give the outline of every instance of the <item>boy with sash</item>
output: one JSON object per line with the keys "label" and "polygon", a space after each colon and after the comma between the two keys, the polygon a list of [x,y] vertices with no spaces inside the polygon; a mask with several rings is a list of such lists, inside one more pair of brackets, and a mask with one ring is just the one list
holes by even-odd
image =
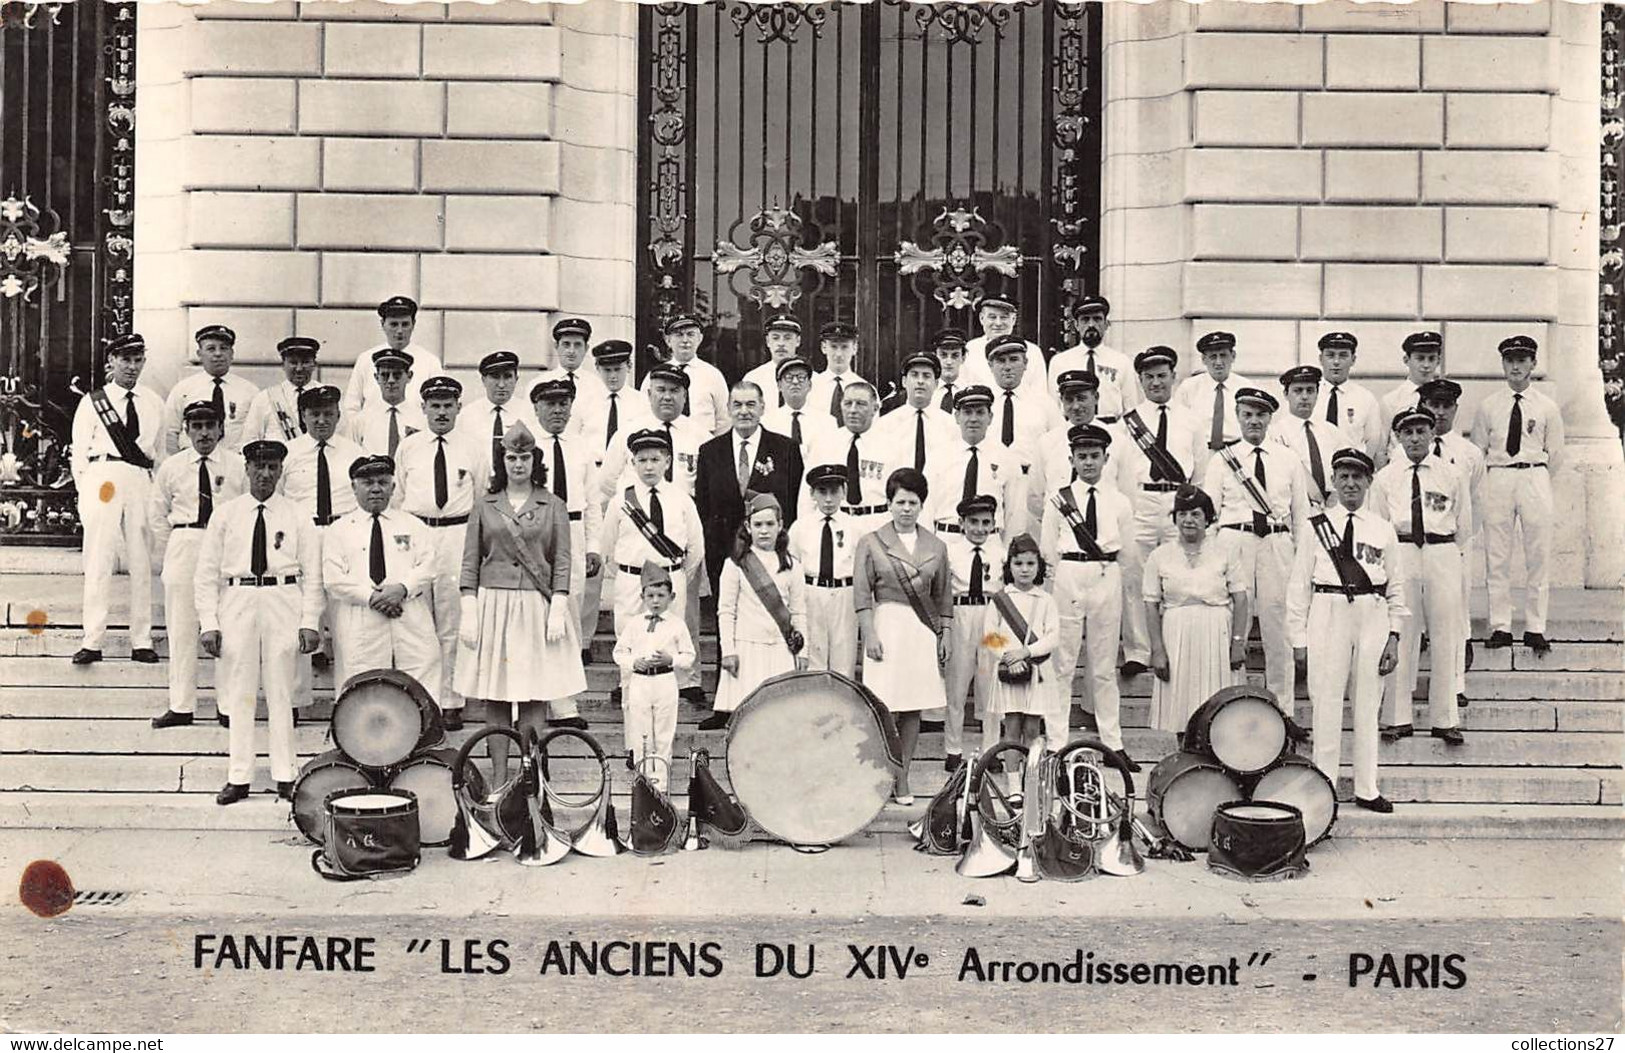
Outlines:
{"label": "boy with sash", "polygon": [[958,427],[958,435],[942,452],[928,478],[930,492],[924,521],[945,538],[961,530],[957,509],[959,502],[985,494],[996,499],[994,532],[1002,539],[1013,534],[1007,517],[1010,504],[1018,494],[1019,462],[1011,452],[988,436],[993,420],[994,393],[982,384],[960,388],[955,400],[954,419]]}
{"label": "boy with sash", "polygon": [[1256,388],[1252,381],[1232,371],[1236,356],[1236,336],[1223,330],[1205,333],[1196,343],[1204,369],[1183,380],[1173,400],[1201,423],[1206,449],[1196,465],[1198,472],[1205,471],[1209,459],[1223,444],[1238,440],[1241,433],[1236,413],[1235,394],[1242,388]]}
{"label": "boy with sash", "polygon": [[1315,415],[1315,407],[1319,399],[1322,371],[1313,365],[1300,365],[1283,372],[1279,377],[1289,412],[1271,419],[1270,437],[1293,453],[1307,473],[1308,497],[1312,508],[1317,509],[1336,504],[1336,495],[1330,484],[1329,458],[1332,452],[1349,444],[1342,430]]}
{"label": "boy with sash", "polygon": [[1079,344],[1056,355],[1049,363],[1048,374],[1049,390],[1053,396],[1065,400],[1059,381],[1066,372],[1084,372],[1098,379],[1098,402],[1096,411],[1104,424],[1111,423],[1129,406],[1138,401],[1138,393],[1127,356],[1104,343],[1110,327],[1110,304],[1103,296],[1085,295],[1074,306],[1074,320],[1080,336]]}
{"label": "boy with sash", "polygon": [[[246,491],[245,467],[239,455],[221,445],[222,427],[213,401],[196,401],[182,410],[188,438],[181,450],[167,458],[155,476],[149,515],[154,552],[162,553],[160,573],[164,588],[166,626],[170,645],[167,711],[151,721],[154,729],[192,725],[195,714],[199,624],[194,595],[195,567],[205,533],[215,509]],[[222,726],[229,726],[225,698],[217,698],[217,715]]]}
{"label": "boy with sash", "polygon": [[408,403],[406,394],[414,376],[412,356],[408,352],[385,348],[373,353],[372,358],[379,397],[371,400],[358,416],[347,421],[351,438],[369,454],[395,457],[401,441],[408,436],[423,430],[425,426],[420,403]]}
{"label": "boy with sash", "polygon": [[1325,386],[1318,392],[1313,416],[1339,429],[1343,436],[1342,444],[1332,450],[1345,446],[1363,450],[1375,459],[1383,457],[1388,439],[1387,420],[1383,417],[1379,400],[1368,388],[1349,379],[1357,356],[1358,340],[1352,333],[1337,331],[1324,334],[1318,341],[1319,360]]}
{"label": "boy with sash", "polygon": [[945,771],[953,772],[964,763],[963,750],[965,715],[968,695],[974,687],[976,709],[983,717],[981,750],[985,751],[997,746],[1001,734],[997,720],[988,718],[987,705],[997,660],[981,643],[986,604],[1002,585],[1001,573],[1005,556],[1004,544],[994,533],[998,501],[993,495],[981,494],[957,502],[958,530],[941,536],[947,548],[954,611],[950,630],[952,645],[945,670],[946,714],[944,723]]}
{"label": "boy with sash", "polygon": [[901,387],[904,397],[902,403],[881,416],[873,428],[875,436],[897,451],[900,464],[910,464],[917,470],[930,475],[930,464],[934,455],[958,438],[958,430],[951,415],[940,410],[936,403],[936,391],[942,367],[934,355],[918,352],[905,359],[901,368]]}
{"label": "boy with sash", "polygon": [[[778,315],[767,321],[764,333],[764,342],[770,358],[745,373],[743,380],[755,383],[767,394],[775,391],[779,366],[786,361],[799,356],[802,328],[800,321],[794,315]],[[783,397],[768,395],[770,406],[783,406]]]}
{"label": "boy with sash", "polygon": [[536,456],[547,466],[547,488],[565,506],[570,524],[571,544],[571,571],[570,602],[580,630],[584,664],[590,664],[590,642],[597,630],[598,608],[588,608],[583,601],[588,577],[599,577],[602,567],[600,555],[592,546],[599,536],[602,512],[598,496],[600,487],[593,455],[585,439],[571,432],[570,423],[578,391],[568,378],[560,376],[533,383],[529,395],[538,424]]}
{"label": "boy with sash", "polygon": [[1461,605],[1464,549],[1473,514],[1468,479],[1433,451],[1436,421],[1426,409],[1412,408],[1396,414],[1392,425],[1402,451],[1377,473],[1368,500],[1395,528],[1408,589],[1404,602],[1411,613],[1402,635],[1396,672],[1385,684],[1388,696],[1386,742],[1412,736],[1413,695],[1420,672],[1421,637],[1426,630],[1435,657],[1429,690],[1431,735],[1453,746],[1463,744],[1454,697],[1468,629],[1468,611]]}
{"label": "boy with sash", "polygon": [[[1462,389],[1458,383],[1445,378],[1435,378],[1420,387],[1421,407],[1434,415],[1437,425],[1433,446],[1434,454],[1454,466],[1466,479],[1473,513],[1468,521],[1460,524],[1465,530],[1465,536],[1460,538],[1463,561],[1461,610],[1470,623],[1469,597],[1474,543],[1482,528],[1482,489],[1486,473],[1483,453],[1471,440],[1454,430]],[[1473,648],[1469,625],[1458,669],[1456,688],[1458,707],[1464,707],[1469,703],[1465,691],[1465,672],[1473,663]]]}
{"label": "boy with sash", "polygon": [[[1243,387],[1235,392],[1236,414],[1243,437],[1238,442],[1222,445],[1210,458],[1202,486],[1217,505],[1219,529],[1240,533],[1250,610],[1257,612],[1266,665],[1266,684],[1287,719],[1288,730],[1295,741],[1302,741],[1302,730],[1292,719],[1295,686],[1294,665],[1284,620],[1284,600],[1297,540],[1310,511],[1307,480],[1300,461],[1282,444],[1265,441],[1278,403],[1274,397],[1257,388]],[[1245,641],[1250,626],[1232,625],[1232,642]]]}
{"label": "boy with sash", "polygon": [[[1031,521],[1041,526],[1052,492],[1075,478],[1070,437],[1072,429],[1097,422],[1096,412],[1099,403],[1100,379],[1094,374],[1078,369],[1064,371],[1054,382],[1060,391],[1062,422],[1044,434],[1036,444],[1033,461],[1028,477],[1028,511]],[[1107,482],[1115,487],[1115,478]]]}
{"label": "boy with sash", "polygon": [[837,430],[836,422],[822,409],[809,403],[813,373],[812,365],[805,358],[791,357],[777,363],[774,376],[777,387],[777,406],[764,412],[762,426],[771,431],[789,437],[799,445],[804,463],[812,448]]}
{"label": "boy with sash", "polygon": [[[887,522],[886,479],[899,464],[893,461],[894,450],[874,434],[873,427],[879,398],[873,386],[859,379],[844,383],[841,407],[841,427],[815,443],[804,462],[811,464],[844,464],[846,470],[845,491],[840,509],[850,517],[858,537],[877,529]],[[812,504],[810,489],[804,486],[797,517],[808,514]]]}
{"label": "boy with sash", "polygon": [[811,511],[803,511],[789,529],[789,551],[800,562],[805,576],[808,618],[806,655],[811,669],[826,669],[851,678],[855,673],[857,648],[857,622],[852,593],[852,555],[859,537],[851,517],[841,509],[847,481],[846,467],[838,464],[822,464],[807,470],[806,480],[813,506]]}
{"label": "boy with sash", "polygon": [[961,372],[964,364],[966,337],[963,331],[954,327],[945,327],[936,334],[932,349],[941,367],[938,407],[945,412],[953,414],[957,392],[969,383],[961,379]]}
{"label": "boy with sash", "polygon": [[277,348],[281,361],[284,379],[254,395],[249,405],[243,431],[244,442],[262,439],[274,439],[285,444],[291,442],[304,432],[298,405],[298,398],[313,381],[320,344],[314,338],[294,336],[279,341]]}
{"label": "boy with sash", "polygon": [[502,463],[502,438],[514,423],[524,423],[533,434],[538,428],[528,403],[513,398],[518,382],[519,355],[512,350],[497,350],[483,356],[478,367],[485,395],[464,403],[458,420],[466,431],[472,449],[475,436],[483,437],[478,445],[480,456],[479,488],[483,491],[489,484],[495,465]]}
{"label": "boy with sash", "polygon": [[[661,431],[670,443],[671,461],[665,469],[665,481],[676,484],[686,496],[693,497],[695,487],[699,448],[714,435],[683,412],[689,393],[690,374],[669,363],[655,366],[647,374],[643,389],[647,402],[647,417],[639,423],[641,428]],[[601,492],[606,501],[612,501],[615,493],[635,481],[635,473],[628,463],[631,453],[628,442],[613,443],[605,454],[600,480]]]}
{"label": "boy with sash", "polygon": [[[621,488],[607,506],[598,543],[593,548],[617,569],[612,596],[616,636],[638,615],[642,604],[640,581],[645,563],[653,562],[673,575],[673,610],[683,614],[691,639],[697,636],[697,604],[689,604],[688,595],[698,589],[705,565],[703,528],[694,502],[682,485],[667,481],[671,461],[671,443],[663,429],[644,429],[632,433],[627,440],[635,481]],[[697,667],[678,679],[685,682],[679,695],[703,706]],[[691,608],[696,614],[693,622],[686,615]]]}
{"label": "boy with sash", "polygon": [[130,628],[132,660],[150,665],[159,661],[152,640],[152,596],[149,506],[153,471],[160,456],[159,443],[165,406],[157,394],[137,382],[146,362],[145,340],[137,333],[114,338],[107,347],[108,381],[79,400],[72,423],[71,468],[77,492],[78,515],[83,528],[83,640],[72,660],[76,666],[101,661],[117,554],[121,546],[130,580]]}
{"label": "boy with sash", "polygon": [[223,424],[223,437],[220,444],[230,451],[240,450],[250,407],[259,390],[251,382],[231,373],[234,358],[235,332],[226,325],[203,326],[194,334],[201,371],[182,378],[172,387],[166,401],[162,450],[171,455],[184,445],[187,430],[183,418],[183,410],[196,401],[210,402]]}
{"label": "boy with sash", "polygon": [[[700,442],[726,431],[729,425],[728,404],[728,384],[722,373],[712,364],[698,357],[698,351],[704,340],[704,332],[699,318],[693,314],[679,313],[669,319],[662,330],[671,358],[665,365],[682,376],[682,385],[688,399],[680,411],[680,415],[692,421],[700,434]],[[652,371],[645,377],[644,392],[650,394]]]}
{"label": "boy with sash", "polygon": [[464,699],[452,688],[461,609],[459,586],[466,534],[480,470],[479,441],[470,442],[467,433],[457,427],[461,405],[462,384],[450,376],[426,379],[421,388],[426,429],[402,439],[395,462],[400,508],[423,521],[434,556],[435,575],[429,587],[441,664],[440,684],[425,684],[434,694],[448,731],[462,728]]}
{"label": "boy with sash", "polygon": [[343,412],[348,419],[358,419],[368,404],[380,397],[372,356],[375,352],[386,348],[407,353],[415,364],[416,379],[410,382],[405,401],[414,406],[421,402],[421,380],[444,373],[440,359],[427,349],[413,342],[418,306],[411,298],[398,295],[385,300],[376,307],[384,342],[370,347],[356,357],[344,394]]}
{"label": "boy with sash", "polygon": [[1339,495],[1339,507],[1314,513],[1298,542],[1286,601],[1287,623],[1299,676],[1306,676],[1313,714],[1314,764],[1335,784],[1341,763],[1342,716],[1352,672],[1353,700],[1353,769],[1355,804],[1380,813],[1392,812],[1394,806],[1377,791],[1378,718],[1381,702],[1381,679],[1396,667],[1399,641],[1409,615],[1405,602],[1406,582],[1397,539],[1389,522],[1365,504],[1374,468],[1371,458],[1361,451],[1346,447],[1332,454],[1332,482]]}
{"label": "boy with sash", "polygon": [[1157,345],[1138,353],[1133,364],[1146,399],[1129,409],[1109,430],[1120,456],[1114,458],[1118,490],[1135,506],[1135,526],[1132,543],[1124,546],[1125,626],[1123,676],[1145,673],[1151,650],[1141,589],[1141,570],[1151,550],[1178,535],[1172,516],[1174,494],[1182,483],[1191,482],[1198,466],[1206,462],[1206,432],[1201,421],[1182,408],[1171,404],[1179,355],[1169,347]]}
{"label": "boy with sash", "polygon": [[674,598],[673,578],[666,568],[652,561],[645,563],[638,577],[642,605],[636,616],[630,619],[618,630],[613,655],[626,688],[623,693],[623,736],[635,770],[642,770],[646,758],[657,759],[644,774],[661,790],[667,786],[678,707],[677,672],[691,668],[696,663],[696,649],[682,618],[669,612]]}
{"label": "boy with sash", "polygon": [[[1119,555],[1133,534],[1133,506],[1105,477],[1112,435],[1098,424],[1075,425],[1069,432],[1073,481],[1049,492],[1042,523],[1041,552],[1052,571],[1060,630],[1053,669],[1068,708],[1081,651],[1086,648],[1087,682],[1092,705],[1094,729],[1108,747],[1123,753],[1116,661],[1123,614],[1123,584]],[[1056,740],[1068,724],[1054,719],[1048,723]],[[1124,753],[1132,771],[1140,766]]]}

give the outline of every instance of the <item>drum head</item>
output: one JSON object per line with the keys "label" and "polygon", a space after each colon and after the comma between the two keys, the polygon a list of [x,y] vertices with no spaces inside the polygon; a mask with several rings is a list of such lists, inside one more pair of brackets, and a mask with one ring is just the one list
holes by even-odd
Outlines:
{"label": "drum head", "polygon": [[304,766],[295,784],[293,806],[294,821],[299,830],[315,844],[323,844],[325,815],[324,804],[329,794],[337,790],[364,790],[372,787],[372,781],[365,772],[334,750],[314,758]]}
{"label": "drum head", "polygon": [[1167,835],[1180,845],[1192,850],[1206,850],[1209,845],[1215,812],[1223,804],[1238,800],[1240,789],[1235,779],[1214,762],[1197,754],[1179,753],[1165,758],[1153,772],[1148,797],[1152,814]]}
{"label": "drum head", "polygon": [[1297,816],[1297,811],[1289,806],[1271,802],[1255,802],[1251,803],[1231,802],[1221,806],[1219,810],[1223,815],[1233,820],[1243,820],[1253,823],[1291,823]]}
{"label": "drum head", "polygon": [[1239,774],[1249,774],[1265,770],[1279,759],[1286,750],[1287,734],[1284,716],[1266,691],[1242,684],[1216,694],[1193,714],[1187,730],[1187,742],[1192,749],[1208,753],[1226,767]]}
{"label": "drum head", "polygon": [[828,845],[858,833],[874,820],[888,801],[901,768],[900,750],[891,716],[863,686],[838,674],[821,671],[783,674],[765,681],[745,700],[732,719],[727,742],[727,770],[733,792],[754,821],[768,833],[796,845]]}
{"label": "drum head", "polygon": [[329,806],[336,812],[345,812],[355,814],[375,814],[415,806],[415,798],[410,793],[392,792],[385,790],[358,793],[350,790],[339,790],[330,795]]}
{"label": "drum head", "polygon": [[[457,805],[451,782],[452,766],[456,756],[456,750],[442,749],[413,758],[400,767],[389,780],[389,788],[411,791],[418,799],[421,839],[423,847],[439,847],[449,843],[452,829],[457,816]],[[477,800],[485,796],[485,781],[478,768],[471,763],[466,778],[473,798]]]}
{"label": "drum head", "polygon": [[1280,802],[1294,806],[1302,813],[1307,842],[1312,846],[1327,837],[1338,813],[1334,786],[1319,769],[1304,758],[1289,755],[1281,764],[1260,776],[1252,790],[1251,797],[1256,801]]}
{"label": "drum head", "polygon": [[331,723],[333,740],[346,755],[362,766],[382,768],[398,764],[410,757],[431,725],[429,714],[434,705],[422,692],[412,679],[391,669],[359,674],[347,683],[334,706]]}

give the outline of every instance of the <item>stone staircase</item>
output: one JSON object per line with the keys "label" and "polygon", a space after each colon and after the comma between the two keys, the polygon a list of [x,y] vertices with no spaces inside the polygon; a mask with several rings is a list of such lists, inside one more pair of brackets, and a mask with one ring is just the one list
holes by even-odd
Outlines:
{"label": "stone staircase", "polygon": [[[204,659],[198,724],[156,732],[147,721],[166,708],[166,666],[130,664],[124,588],[116,589],[105,662],[81,669],[67,661],[78,645],[81,601],[77,553],[11,550],[0,558],[0,827],[290,830],[287,807],[265,793],[227,809],[212,802],[226,775],[227,734],[213,722],[213,664]],[[1474,597],[1475,667],[1467,674],[1471,706],[1462,712],[1467,745],[1453,749],[1425,734],[1380,748],[1382,791],[1399,805],[1393,815],[1379,816],[1348,806],[1341,808],[1336,833],[1346,837],[1556,837],[1615,838],[1625,835],[1621,746],[1625,741],[1625,606],[1618,591],[1557,590],[1552,597],[1551,654],[1539,659],[1523,647],[1488,652],[1481,590]],[[608,754],[623,753],[620,712],[606,698],[615,680],[607,616],[594,641],[582,712]],[[1150,679],[1144,676],[1122,683],[1126,747],[1147,765],[1174,749],[1173,736],[1148,727]],[[682,706],[672,785],[686,785],[688,747],[708,747],[723,775],[726,732],[698,732],[699,713]],[[329,749],[326,721],[334,697],[330,677],[318,673],[312,716],[295,730],[301,759]],[[922,803],[943,781],[941,733],[925,733],[915,763],[914,787]],[[562,786],[596,786],[596,772],[579,749],[561,754],[553,774]],[[877,826],[899,830],[919,809],[888,805]],[[714,681],[715,639],[700,644],[709,684]],[[617,766],[616,791],[623,804],[631,781]],[[1308,724],[1308,699],[1297,699],[1298,719]],[[1250,674],[1262,680],[1256,645]],[[255,789],[271,788],[262,766]],[[1346,768],[1339,789],[1346,799],[1350,788]],[[168,644],[159,628],[157,648],[165,656]],[[1344,760],[1352,756],[1345,729]]]}

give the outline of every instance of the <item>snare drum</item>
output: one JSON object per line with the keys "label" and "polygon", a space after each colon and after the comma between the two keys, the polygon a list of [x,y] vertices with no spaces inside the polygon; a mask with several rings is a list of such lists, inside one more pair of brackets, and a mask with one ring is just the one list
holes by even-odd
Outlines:
{"label": "snare drum", "polygon": [[342,790],[330,792],[324,803],[326,835],[320,852],[312,863],[323,876],[339,880],[404,873],[415,868],[421,859],[418,802],[411,792],[390,789]]}
{"label": "snare drum", "polygon": [[374,669],[357,674],[345,683],[334,706],[331,722],[332,741],[352,760],[363,767],[385,769],[399,764],[416,754],[444,745],[445,735],[440,710],[423,686],[411,676],[395,669]]}
{"label": "snare drum", "polygon": [[1233,801],[1221,805],[1213,815],[1209,868],[1224,875],[1252,880],[1271,880],[1298,877],[1307,870],[1305,833],[1302,814],[1294,806],[1271,801]]}
{"label": "snare drum", "polygon": [[348,759],[338,750],[331,750],[311,759],[302,768],[295,783],[293,801],[293,819],[299,830],[315,844],[322,845],[325,834],[325,820],[324,803],[329,794],[338,790],[366,790],[374,788],[373,778],[365,770]]}
{"label": "snare drum", "polygon": [[1218,691],[1193,713],[1187,725],[1184,742],[1185,750],[1208,755],[1237,775],[1244,776],[1265,771],[1286,752],[1287,732],[1285,719],[1272,694],[1265,689],[1251,685],[1236,685]]}
{"label": "snare drum", "polygon": [[1150,777],[1147,793],[1148,806],[1152,818],[1168,837],[1190,850],[1204,850],[1208,848],[1214,813],[1221,804],[1238,799],[1242,795],[1237,782],[1221,765],[1200,753],[1182,752],[1169,755],[1157,764]]}
{"label": "snare drum", "polygon": [[[392,772],[387,783],[388,788],[409,791],[417,797],[422,843],[423,847],[442,847],[448,844],[457,815],[456,797],[452,785],[452,772],[458,750],[442,747],[413,757]],[[485,781],[478,768],[470,764],[466,777],[471,792],[476,799],[485,797]]]}
{"label": "snare drum", "polygon": [[1273,767],[1254,781],[1248,796],[1252,800],[1284,803],[1296,807],[1302,814],[1307,846],[1312,847],[1328,836],[1337,816],[1337,802],[1334,784],[1308,758],[1295,754],[1287,754]]}

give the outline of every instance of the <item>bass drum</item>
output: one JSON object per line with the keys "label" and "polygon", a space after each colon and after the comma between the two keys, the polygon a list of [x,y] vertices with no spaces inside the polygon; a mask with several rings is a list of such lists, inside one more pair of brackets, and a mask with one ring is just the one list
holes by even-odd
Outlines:
{"label": "bass drum", "polygon": [[293,805],[293,818],[297,828],[313,843],[321,846],[324,842],[326,819],[325,802],[329,794],[342,790],[365,790],[377,788],[368,772],[345,757],[341,750],[331,750],[313,758],[302,767],[294,786]]}
{"label": "bass drum", "polygon": [[1245,776],[1265,771],[1285,754],[1288,739],[1285,719],[1272,694],[1265,689],[1251,685],[1236,685],[1218,691],[1193,713],[1188,722],[1184,740],[1185,750],[1209,756],[1237,775]]}
{"label": "bass drum", "polygon": [[440,709],[416,678],[395,669],[374,669],[357,674],[344,684],[335,703],[331,720],[331,732],[334,743],[350,758],[364,767],[384,769],[401,764],[416,754],[445,745],[445,733]]}
{"label": "bass drum", "polygon": [[1214,814],[1220,805],[1241,798],[1241,790],[1235,779],[1220,764],[1199,753],[1181,752],[1166,756],[1153,770],[1148,784],[1147,799],[1151,817],[1169,838],[1188,849],[1199,851],[1208,849]]}
{"label": "bass drum", "polygon": [[[450,748],[440,748],[415,756],[394,770],[387,782],[388,789],[407,791],[415,795],[418,803],[421,843],[425,847],[442,847],[448,844],[457,815],[456,797],[452,785],[452,772],[458,751]],[[471,763],[465,779],[476,800],[486,795],[485,781],[478,768]]]}
{"label": "bass drum", "polygon": [[1308,846],[1312,847],[1328,836],[1337,816],[1337,802],[1334,784],[1308,758],[1295,754],[1287,754],[1272,769],[1255,779],[1248,797],[1254,801],[1277,802],[1293,806],[1301,812]]}
{"label": "bass drum", "polygon": [[852,679],[827,671],[782,673],[763,682],[743,702],[731,718],[727,739],[726,767],[733,792],[753,821],[768,833],[796,846],[831,845],[859,833],[877,817],[890,797],[902,769],[901,748],[892,716],[871,692]]}

